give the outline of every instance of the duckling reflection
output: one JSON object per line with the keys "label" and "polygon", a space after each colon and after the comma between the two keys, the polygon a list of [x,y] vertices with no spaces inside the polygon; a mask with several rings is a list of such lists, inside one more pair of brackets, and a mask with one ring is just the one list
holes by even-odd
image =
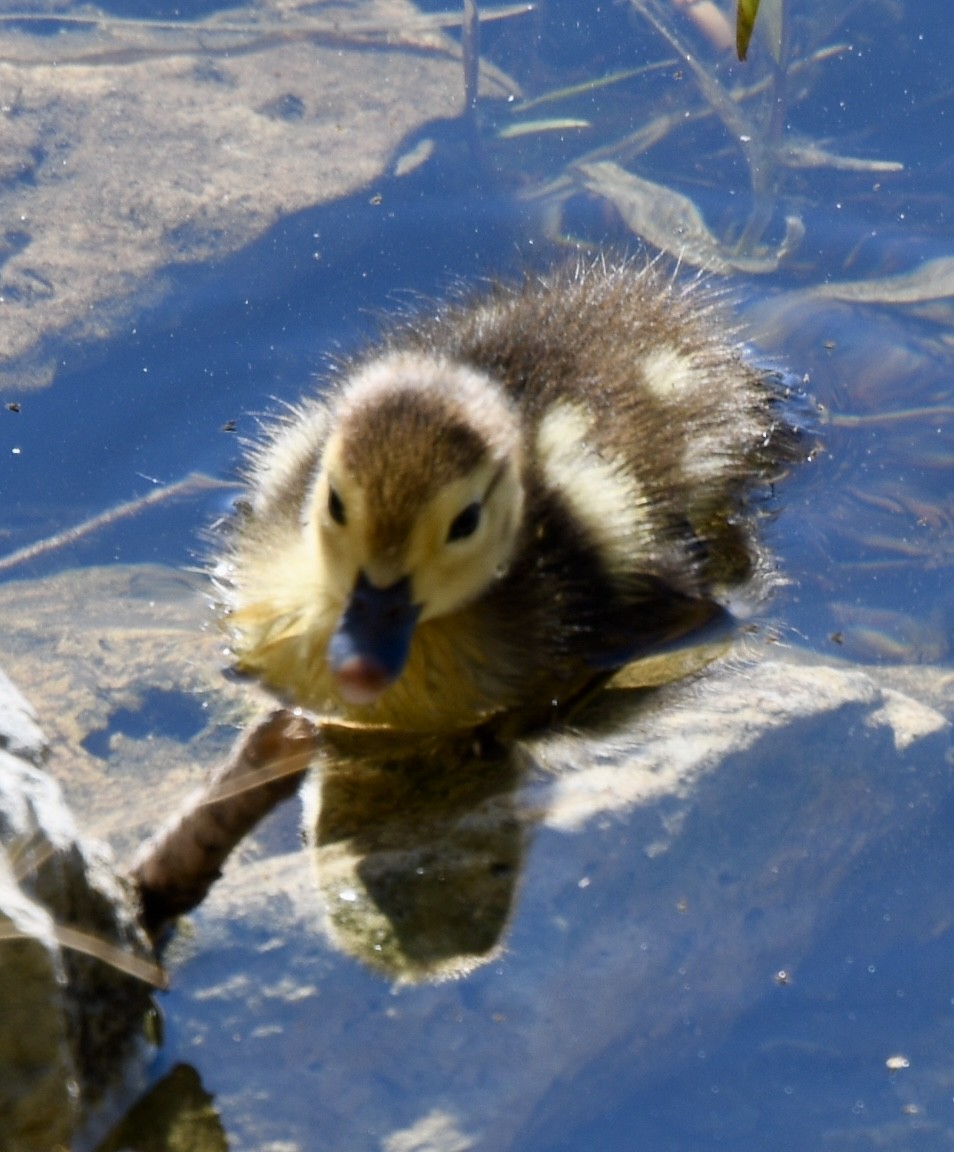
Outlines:
{"label": "duckling reflection", "polygon": [[518,809],[515,798],[522,775],[522,749],[491,740],[396,738],[393,733],[371,733],[327,726],[316,772],[305,787],[305,828],[315,861],[326,926],[334,943],[386,977],[406,984],[458,976],[486,962],[496,954],[513,905],[515,890],[522,868],[530,818]]}
{"label": "duckling reflection", "polygon": [[[355,791],[347,770],[369,787],[390,772],[425,778],[509,771],[508,743],[569,714],[621,666],[681,642],[724,615],[717,598],[722,590],[745,579],[759,563],[745,501],[794,451],[771,381],[742,359],[713,293],[680,286],[657,266],[622,262],[558,271],[444,305],[433,318],[398,323],[375,349],[349,363],[321,397],[305,401],[271,432],[250,463],[248,505],[237,524],[230,556],[221,570],[237,667],[329,726],[327,791]],[[499,765],[467,752],[476,730],[504,749]],[[337,817],[320,816],[316,843],[329,844]],[[348,750],[339,733],[349,728],[366,731],[365,744]]]}
{"label": "duckling reflection", "polygon": [[[350,728],[326,722],[322,727],[316,769],[305,786],[305,833],[313,855],[327,933],[338,947],[388,978],[404,984],[462,976],[498,956],[514,904],[530,834],[543,813],[532,783],[538,752],[536,736],[501,741],[484,729],[451,737]],[[726,651],[729,638],[719,630],[706,630],[706,641],[631,663],[610,679],[605,690],[573,710],[573,730],[593,739],[594,752],[610,748],[645,705],[652,706],[652,690],[701,669]]]}

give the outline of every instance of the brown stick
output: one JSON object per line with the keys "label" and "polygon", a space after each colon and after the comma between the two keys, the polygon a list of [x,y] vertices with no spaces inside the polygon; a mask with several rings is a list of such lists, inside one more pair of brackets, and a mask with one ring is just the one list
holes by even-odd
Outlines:
{"label": "brown stick", "polygon": [[216,770],[203,790],[188,799],[182,811],[137,850],[129,872],[141,898],[140,922],[154,941],[168,922],[198,906],[218,878],[227,857],[247,833],[279,803],[294,794],[318,746],[318,730],[310,721],[287,710],[276,711],[239,740],[228,760]]}

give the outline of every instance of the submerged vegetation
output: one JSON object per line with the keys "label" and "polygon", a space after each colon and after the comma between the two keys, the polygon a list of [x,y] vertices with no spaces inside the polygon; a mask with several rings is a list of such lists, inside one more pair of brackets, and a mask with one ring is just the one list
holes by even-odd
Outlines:
{"label": "submerged vegetation", "polygon": [[[52,335],[107,335],[113,307],[120,316],[149,294],[149,274],[170,263],[211,261],[240,246],[273,220],[353,189],[375,207],[401,197],[396,186],[420,180],[447,200],[502,189],[524,205],[535,229],[558,246],[598,250],[605,245],[663,251],[680,265],[770,284],[751,331],[770,352],[824,327],[813,346],[782,355],[802,375],[837,361],[842,327],[865,310],[891,307],[912,319],[893,332],[891,345],[838,372],[850,385],[835,427],[891,427],[899,412],[920,411],[941,430],[917,450],[931,470],[925,491],[908,468],[902,502],[938,530],[928,535],[886,515],[869,538],[884,543],[894,534],[936,569],[951,553],[951,510],[938,498],[935,482],[950,452],[949,376],[952,291],[945,158],[929,145],[918,155],[914,127],[928,138],[952,91],[918,14],[885,0],[858,7],[761,0],[744,64],[736,60],[736,12],[728,0],[628,0],[612,5],[580,5],[568,0],[451,6],[428,12],[374,4],[335,7],[273,0],[222,8],[198,19],[136,19],[100,9],[15,9],[0,15],[0,69],[6,69],[7,183],[0,206],[29,223],[9,233],[0,285],[7,313],[0,372],[22,387],[38,354],[44,373],[53,372]],[[412,59],[402,83],[349,87],[347,54],[373,49]],[[400,128],[372,142],[371,134],[394,119],[361,110],[389,98],[391,110],[418,100],[403,146]],[[83,533],[182,492],[177,484],[87,520]],[[69,532],[0,557],[0,573],[78,538]],[[421,80],[420,60],[440,61],[445,104]],[[63,246],[63,212],[87,217],[82,243]],[[59,153],[78,166],[63,200]],[[328,238],[317,234],[313,259],[329,263]],[[879,507],[898,506],[895,492],[874,491]],[[76,88],[72,111],[63,111],[63,84]],[[345,144],[353,151],[338,164],[325,159]],[[146,82],[159,85],[155,99],[139,97]],[[84,119],[55,126],[82,105]],[[900,563],[878,544],[878,563]],[[110,154],[122,180],[103,170]],[[107,102],[95,95],[104,84],[115,92]],[[882,485],[881,477],[868,474],[862,486]]]}
{"label": "submerged vegetation", "polygon": [[[826,169],[851,174],[856,183],[902,172],[903,166],[896,158],[852,153],[793,126],[798,107],[809,104],[826,81],[826,70],[856,51],[849,37],[839,37],[839,20],[800,11],[798,20],[789,17],[794,6],[778,0],[766,5],[746,65],[733,61],[731,15],[708,0],[690,5],[662,0],[627,0],[629,53],[595,54],[594,66],[611,65],[601,74],[511,102],[494,127],[497,141],[520,140],[520,155],[496,148],[494,158],[505,170],[512,161],[525,174],[521,194],[545,211],[553,236],[585,242],[586,230],[579,227],[581,201],[596,199],[613,208],[632,233],[683,262],[712,271],[771,272],[796,253],[806,234],[803,176]],[[729,189],[740,207],[717,225],[708,224],[706,205],[717,188]],[[538,166],[526,138],[539,134]],[[600,100],[601,92],[612,85],[612,99]],[[541,18],[559,5],[543,3]],[[624,67],[627,56],[639,66]],[[621,29],[608,26],[608,38]]]}
{"label": "submerged vegetation", "polygon": [[[186,60],[204,86],[196,108],[223,92],[237,107],[231,63],[285,47],[403,49],[415,57],[441,57],[459,88],[483,177],[513,190],[557,245],[597,249],[605,240],[667,252],[674,261],[718,274],[761,278],[747,318],[769,354],[777,353],[822,386],[829,453],[822,510],[801,509],[799,595],[813,602],[798,620],[810,643],[827,630],[828,655],[882,663],[940,662],[950,658],[954,509],[951,499],[954,256],[949,252],[950,183],[913,182],[908,140],[875,124],[905,115],[930,119],[931,108],[950,102],[952,89],[911,75],[892,82],[886,68],[868,69],[889,91],[852,118],[852,70],[864,58],[903,62],[914,36],[900,7],[880,0],[865,7],[870,26],[859,31],[856,8],[771,0],[749,10],[754,23],[745,53],[727,1],[625,0],[622,4],[571,6],[566,0],[421,13],[397,20],[391,11],[359,16],[357,7],[335,7],[332,21],[320,5],[260,4],[231,8],[200,19],[127,19],[98,9],[0,14],[0,67],[8,67],[3,108],[8,136],[3,193],[42,186],[49,156],[73,155],[69,127],[35,147],[25,130],[37,119],[34,92],[21,79],[47,70],[48,89],[65,107],[66,85],[110,88],[109,97],[96,93],[96,112],[104,117],[117,105],[114,77],[137,63]],[[195,623],[161,634],[156,589],[149,587],[139,597],[155,643],[131,627],[132,589],[104,585],[102,616],[91,619],[92,591],[75,572],[44,590],[57,618],[29,619],[27,585],[8,587],[5,659],[27,661],[12,641],[31,630],[48,646],[36,647],[47,677],[30,683],[30,694],[49,696],[60,756],[58,772],[75,775],[130,830],[135,806],[155,822],[156,797],[172,808],[201,765],[195,738],[148,727],[126,731],[121,718],[141,705],[131,684],[171,685],[225,725],[223,704],[209,683],[217,674],[216,642]],[[325,899],[331,936],[373,967],[392,971],[408,954],[395,952],[378,915],[386,898],[411,927],[446,901],[447,888],[423,886],[416,905],[394,866],[396,822],[379,822],[382,839],[349,856],[341,829],[348,830],[351,777],[326,773],[324,824],[314,823],[309,847],[328,883]],[[515,812],[494,794],[479,819],[462,821],[463,849],[447,834],[441,863],[464,879],[461,924],[472,929],[477,905],[487,937],[510,915],[511,890],[537,813]],[[287,131],[319,132],[313,92],[328,84],[327,73],[287,72],[257,99],[253,114],[241,108],[262,144]],[[209,488],[207,478],[192,476],[0,558],[0,575],[66,551],[80,538],[155,512],[157,504]],[[161,985],[164,974],[147,959],[118,950],[95,934],[53,924],[53,940],[71,955]],[[8,229],[3,283],[7,303],[65,299],[61,283],[20,275],[41,211],[22,230]],[[196,219],[161,219],[156,236],[143,231],[143,245],[173,240],[198,264],[222,253],[229,226],[197,209]],[[423,803],[415,775],[407,789],[418,809],[405,798],[399,771],[373,781],[386,803],[419,816]],[[138,164],[124,150],[136,134],[141,109],[134,101],[123,113],[130,135],[110,137],[108,154],[135,177]],[[421,853],[433,853],[436,827],[456,833],[457,795],[423,826]],[[106,193],[110,227],[156,220],[150,198],[118,211]],[[396,182],[424,169],[434,151],[418,142],[390,171]],[[409,979],[439,958],[447,940],[426,938],[410,960]],[[59,228],[71,259],[84,245],[102,266],[112,265],[94,241]],[[585,894],[593,863],[566,872],[566,892]],[[84,695],[66,699],[61,682],[88,663]],[[184,153],[180,170],[201,188],[206,170]],[[123,264],[128,283],[147,281],[156,265]],[[667,836],[677,837],[682,809],[661,807]],[[902,679],[888,681],[882,712],[897,706]],[[0,930],[0,950],[19,947],[20,929]],[[468,178],[477,169],[474,155],[461,148],[458,161]],[[842,728],[835,722],[820,747],[838,749]],[[835,752],[818,792],[842,773]],[[301,188],[285,169],[274,171],[270,183]],[[411,879],[425,873],[401,840]],[[857,794],[878,798],[863,767]],[[471,860],[493,863],[472,886]],[[378,98],[365,86],[348,92],[347,101]],[[482,939],[461,950],[499,955]],[[818,892],[798,886],[813,915]],[[317,1058],[303,1076],[330,1075]],[[171,1091],[185,1097],[177,1070],[170,1073]],[[613,787],[632,783],[637,773],[620,771]],[[10,219],[21,213],[19,201],[4,201]],[[124,1133],[102,1147],[133,1146]],[[613,1015],[627,997],[613,988]],[[243,1024],[256,1009],[236,1003]],[[85,309],[107,336],[101,312]],[[76,200],[72,217],[83,216],[87,201]],[[851,831],[854,808],[836,829]],[[899,91],[913,87],[909,110]],[[20,402],[6,405],[12,425]],[[946,155],[931,161],[945,175]]]}

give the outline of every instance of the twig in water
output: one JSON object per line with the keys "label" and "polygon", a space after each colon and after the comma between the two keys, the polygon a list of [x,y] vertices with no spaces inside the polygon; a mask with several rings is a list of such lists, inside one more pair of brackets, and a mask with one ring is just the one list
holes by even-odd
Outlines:
{"label": "twig in water", "polygon": [[232,488],[233,484],[199,473],[191,473],[182,479],[100,513],[77,525],[19,549],[0,558],[0,574],[39,557],[71,545],[100,529],[136,515],[148,508],[179,496],[217,488]]}
{"label": "twig in water", "polygon": [[228,760],[212,776],[205,788],[187,801],[184,810],[139,849],[129,872],[140,893],[142,926],[155,941],[166,924],[200,904],[217,878],[227,857],[247,833],[277,805],[294,794],[317,748],[319,731],[309,720],[284,708],[273,713],[238,742]]}

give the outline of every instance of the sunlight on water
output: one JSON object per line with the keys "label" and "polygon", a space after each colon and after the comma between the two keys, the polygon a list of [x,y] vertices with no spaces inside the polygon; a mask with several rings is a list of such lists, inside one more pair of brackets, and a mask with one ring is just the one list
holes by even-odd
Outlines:
{"label": "sunlight on water", "polygon": [[[727,288],[750,357],[788,375],[805,397],[793,402],[819,450],[780,484],[762,527],[779,576],[768,600],[738,607],[741,631],[731,652],[671,655],[690,676],[632,710],[645,686],[616,684],[596,710],[597,732],[544,741],[513,762],[470,747],[459,758],[475,770],[449,789],[392,772],[312,782],[303,848],[298,807],[286,805],[255,833],[167,954],[166,1038],[123,1130],[117,1106],[96,1118],[79,1148],[108,1152],[202,1115],[204,1148],[294,1148],[403,1149],[667,1149],[946,1148],[950,1143],[950,764],[954,430],[949,68],[952,16],[944,5],[764,5],[745,65],[733,58],[733,12],[723,5],[555,0],[485,12],[479,31],[442,5],[373,0],[330,7],[272,4],[192,11],[9,10],[0,19],[0,105],[8,138],[0,162],[0,388],[2,667],[34,703],[53,750],[49,763],[83,827],[111,841],[123,858],[193,790],[268,701],[221,676],[226,644],[208,604],[208,529],[231,514],[240,458],[262,415],[294,402],[328,366],[377,331],[377,316],[475,281],[603,251],[649,252]],[[414,985],[433,956],[459,980]],[[408,965],[396,988],[380,976]]]}

